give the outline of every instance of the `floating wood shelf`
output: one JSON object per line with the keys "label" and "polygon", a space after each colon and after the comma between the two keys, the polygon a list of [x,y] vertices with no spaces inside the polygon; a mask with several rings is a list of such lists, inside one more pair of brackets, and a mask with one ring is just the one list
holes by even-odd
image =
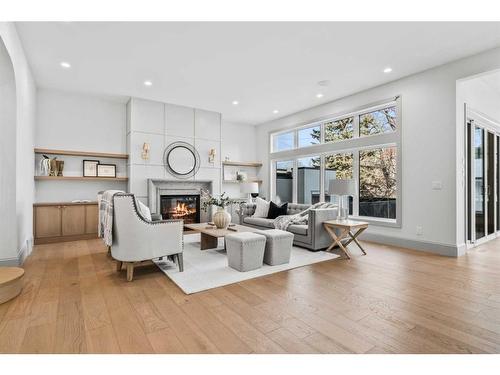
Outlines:
{"label": "floating wood shelf", "polygon": [[105,153],[85,151],[58,150],[53,149],[49,149],[35,148],[34,150],[35,154],[43,154],[58,155],[77,156],[100,157],[105,158],[126,159],[130,158],[128,154],[110,153]]}
{"label": "floating wood shelf", "polygon": [[240,183],[253,182],[262,183],[262,180],[252,179],[248,179],[244,181],[232,180],[223,180],[223,183]]}
{"label": "floating wood shelf", "polygon": [[45,180],[45,181],[49,180],[58,181],[60,180],[73,181],[118,181],[116,182],[123,181],[128,181],[128,177],[115,177],[117,178],[109,177],[91,177],[69,176],[34,176],[35,180]]}
{"label": "floating wood shelf", "polygon": [[43,202],[33,203],[33,206],[36,207],[55,206],[66,206],[85,205],[96,205],[99,203],[96,201],[91,201],[89,202]]}
{"label": "floating wood shelf", "polygon": [[262,165],[262,163],[258,162],[245,162],[229,161],[226,161],[222,162],[223,167],[224,166],[236,166],[255,167],[261,167]]}

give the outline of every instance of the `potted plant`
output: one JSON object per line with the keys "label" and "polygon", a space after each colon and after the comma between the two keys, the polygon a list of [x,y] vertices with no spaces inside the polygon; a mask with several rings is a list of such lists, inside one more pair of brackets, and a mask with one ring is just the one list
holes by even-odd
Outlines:
{"label": "potted plant", "polygon": [[231,216],[226,210],[227,206],[233,203],[224,191],[220,196],[214,196],[207,191],[202,190],[201,193],[202,209],[206,212],[210,206],[216,206],[217,208],[216,212],[212,216],[212,220],[216,227],[220,229],[224,229],[228,227],[231,221]]}

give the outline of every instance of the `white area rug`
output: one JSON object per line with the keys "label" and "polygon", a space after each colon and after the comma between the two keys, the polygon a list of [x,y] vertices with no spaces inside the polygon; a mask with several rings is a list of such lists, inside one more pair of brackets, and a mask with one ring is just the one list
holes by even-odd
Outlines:
{"label": "white area rug", "polygon": [[169,261],[162,261],[155,264],[175,283],[187,294],[190,294],[250,279],[311,264],[334,259],[339,257],[338,255],[322,251],[312,252],[302,248],[293,246],[292,250],[290,263],[276,266],[269,266],[265,264],[259,269],[247,272],[240,272],[228,267],[226,253],[223,247],[223,240],[219,239],[219,248],[211,250],[200,250],[200,234],[184,235],[184,272],[179,272],[177,266],[173,263]]}

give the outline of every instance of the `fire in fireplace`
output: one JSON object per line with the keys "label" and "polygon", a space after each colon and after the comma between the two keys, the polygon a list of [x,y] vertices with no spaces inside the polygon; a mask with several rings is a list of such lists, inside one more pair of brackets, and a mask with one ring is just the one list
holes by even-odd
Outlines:
{"label": "fire in fireplace", "polygon": [[161,213],[163,219],[183,219],[185,224],[192,223],[200,223],[200,195],[161,195]]}

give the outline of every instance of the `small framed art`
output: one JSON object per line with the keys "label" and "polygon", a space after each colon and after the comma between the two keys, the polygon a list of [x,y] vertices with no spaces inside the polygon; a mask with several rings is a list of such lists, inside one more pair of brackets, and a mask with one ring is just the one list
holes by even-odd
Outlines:
{"label": "small framed art", "polygon": [[100,162],[97,160],[83,160],[83,177],[98,177],[97,166]]}
{"label": "small framed art", "polygon": [[98,164],[97,167],[97,176],[99,177],[103,177],[116,178],[116,165],[112,164]]}

